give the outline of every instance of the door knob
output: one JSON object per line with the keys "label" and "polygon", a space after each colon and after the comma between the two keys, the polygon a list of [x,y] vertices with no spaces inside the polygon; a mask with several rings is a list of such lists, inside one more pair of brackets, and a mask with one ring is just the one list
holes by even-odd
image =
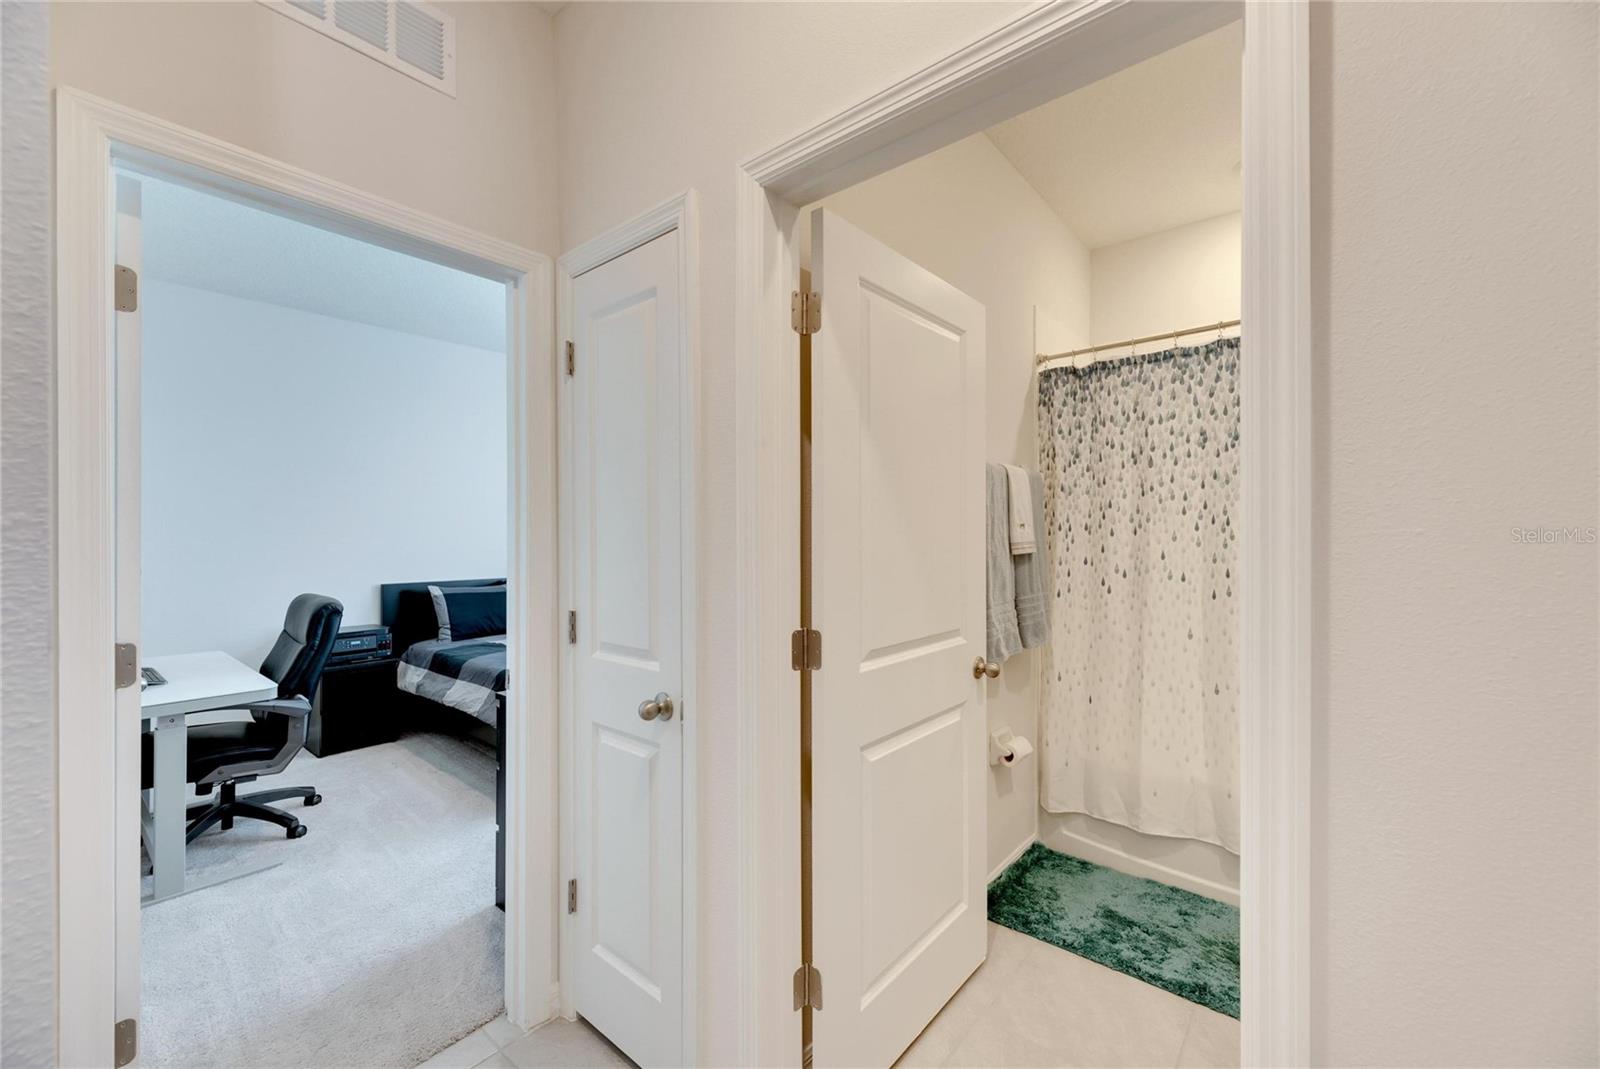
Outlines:
{"label": "door knob", "polygon": [[980,680],[986,676],[991,679],[998,678],[1001,671],[1000,664],[993,662],[989,662],[980,657],[975,659],[973,667],[973,677]]}
{"label": "door knob", "polygon": [[638,715],[642,720],[649,721],[660,719],[664,721],[672,719],[674,712],[674,706],[672,700],[666,692],[659,692],[653,699],[642,702],[638,708]]}

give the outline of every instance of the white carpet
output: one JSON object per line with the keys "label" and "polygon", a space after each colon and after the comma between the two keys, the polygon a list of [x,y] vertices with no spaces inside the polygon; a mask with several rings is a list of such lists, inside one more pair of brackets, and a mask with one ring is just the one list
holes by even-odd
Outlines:
{"label": "white carpet", "polygon": [[494,754],[480,745],[442,735],[416,734],[396,742],[320,759],[302,752],[284,774],[243,787],[240,793],[292,785],[316,786],[325,802],[305,809],[296,800],[277,804],[299,816],[309,830],[304,838],[290,841],[277,826],[244,820],[228,832],[210,831],[189,847],[190,878],[282,860],[279,866],[144,908],[140,1057],[144,1066],[410,1067],[498,1015],[503,1009],[503,914],[494,905]]}

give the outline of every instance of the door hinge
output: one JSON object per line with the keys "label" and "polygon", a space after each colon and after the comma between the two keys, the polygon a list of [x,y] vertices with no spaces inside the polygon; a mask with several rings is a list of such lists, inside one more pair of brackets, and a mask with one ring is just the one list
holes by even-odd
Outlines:
{"label": "door hinge", "polygon": [[138,1047],[137,1032],[137,1019],[130,1018],[117,1021],[114,1030],[114,1066],[118,1069],[133,1062],[137,1056]]}
{"label": "door hinge", "polygon": [[567,629],[567,636],[569,644],[576,644],[577,640],[577,614],[575,610],[570,610],[568,614]]}
{"label": "door hinge", "polygon": [[119,264],[114,269],[114,307],[118,312],[135,312],[138,306],[138,275],[133,269]]}
{"label": "door hinge", "polygon": [[570,377],[574,375],[575,371],[575,346],[573,341],[569,339],[565,343],[566,374]]}
{"label": "door hinge", "polygon": [[808,963],[797,968],[793,976],[794,999],[794,1009],[798,1011],[806,1006],[819,1011],[823,1008],[822,989],[822,979],[819,969]]}
{"label": "door hinge", "polygon": [[791,641],[792,668],[797,671],[816,670],[822,666],[822,642],[820,632],[813,629],[798,629],[792,632]]}
{"label": "door hinge", "polygon": [[794,332],[803,335],[810,335],[819,332],[822,324],[822,298],[818,292],[802,292],[797,290],[792,292],[791,305],[791,322]]}
{"label": "door hinge", "polygon": [[572,914],[577,912],[578,893],[577,888],[577,880],[574,878],[569,880],[567,888],[567,913]]}
{"label": "door hinge", "polygon": [[137,645],[130,643],[117,643],[114,648],[115,668],[115,685],[118,690],[134,686],[140,679]]}

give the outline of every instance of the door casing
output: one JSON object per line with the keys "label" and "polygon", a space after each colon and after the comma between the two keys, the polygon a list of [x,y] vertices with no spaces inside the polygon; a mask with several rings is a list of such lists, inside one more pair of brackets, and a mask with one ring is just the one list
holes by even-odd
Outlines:
{"label": "door casing", "polygon": [[555,1013],[556,717],[558,674],[555,394],[550,328],[553,275],[549,258],[132,109],[68,88],[56,90],[56,561],[58,889],[58,1059],[62,1065],[112,1064],[116,969],[118,888],[115,859],[117,796],[113,646],[119,640],[115,617],[115,322],[111,304],[116,165],[180,181],[432,261],[507,283],[510,645],[508,651],[513,707],[509,738],[505,993],[508,1016],[519,1026],[533,1026]]}
{"label": "door casing", "polygon": [[1308,0],[1268,3],[1091,0],[1036,7],[736,167],[735,359],[740,853],[738,1060],[743,1064],[798,1065],[802,1057],[801,1016],[791,1008],[793,972],[801,960],[799,682],[789,663],[788,634],[799,622],[799,536],[798,343],[790,327],[790,296],[799,278],[798,209],[1242,17],[1245,28],[1242,110],[1244,192],[1240,652],[1242,847],[1242,1044],[1244,1065],[1304,1064],[1310,1056],[1310,783],[1312,604],[1312,379],[1309,204],[1310,82]]}
{"label": "door casing", "polygon": [[[697,651],[698,619],[696,479],[699,438],[699,267],[697,197],[691,188],[562,255],[556,262],[556,337],[563,342],[573,334],[573,278],[668,233],[678,233],[678,274],[680,290],[680,439],[679,466],[683,683],[680,704],[682,740],[683,981],[682,1028],[684,1065],[698,1065],[698,857],[697,759],[700,718]],[[563,643],[559,705],[560,767],[574,769],[573,645]],[[560,785],[559,885],[563,890],[575,871],[573,776],[564,776]],[[570,917],[561,913],[559,946],[560,1013],[569,1019],[575,1017],[570,978],[575,967]],[[563,507],[572,500],[571,449],[559,450],[559,501]],[[558,390],[561,434],[573,426],[571,390]],[[561,577],[562,617],[574,602],[571,570],[563,570]],[[564,519],[559,534],[562,560],[572,560],[573,529]]]}

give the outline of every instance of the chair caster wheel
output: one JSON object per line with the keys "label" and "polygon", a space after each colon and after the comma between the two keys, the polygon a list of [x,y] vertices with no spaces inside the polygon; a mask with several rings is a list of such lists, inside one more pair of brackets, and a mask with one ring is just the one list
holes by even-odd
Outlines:
{"label": "chair caster wheel", "polygon": [[316,793],[304,800],[304,805],[308,807],[317,805],[321,803],[323,799],[320,793]]}
{"label": "chair caster wheel", "polygon": [[296,824],[286,829],[286,837],[290,839],[297,839],[305,836],[308,830],[306,826],[302,824]]}

